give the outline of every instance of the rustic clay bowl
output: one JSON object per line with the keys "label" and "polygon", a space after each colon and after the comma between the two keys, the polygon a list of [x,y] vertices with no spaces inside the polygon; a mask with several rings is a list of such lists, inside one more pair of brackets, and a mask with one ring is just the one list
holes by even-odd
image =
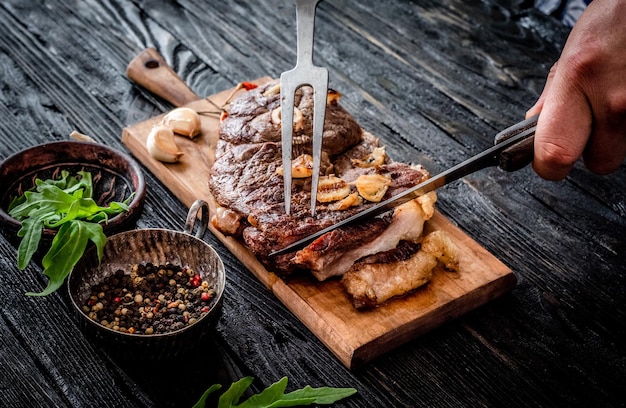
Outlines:
{"label": "rustic clay bowl", "polygon": [[[22,224],[10,216],[7,211],[11,201],[33,187],[37,178],[44,180],[54,178],[63,170],[68,170],[72,175],[80,171],[88,171],[92,173],[94,188],[94,199],[100,206],[107,206],[112,201],[125,201],[134,191],[135,195],[129,205],[129,210],[110,219],[107,224],[103,224],[103,232],[107,235],[122,231],[133,227],[141,213],[145,197],[145,181],[139,165],[126,154],[104,145],[90,142],[70,141],[58,141],[35,146],[12,155],[0,164],[0,222],[9,238],[15,237]],[[42,239],[50,241],[57,231],[45,229]]]}
{"label": "rustic clay bowl", "polygon": [[[190,207],[184,231],[180,232],[163,229],[141,229],[119,233],[108,238],[102,259],[99,264],[95,248],[91,248],[74,268],[68,278],[68,291],[73,307],[84,331],[113,354],[133,359],[146,360],[166,359],[181,356],[197,347],[209,333],[219,317],[225,285],[225,270],[221,259],[212,247],[201,239],[207,228],[209,216],[209,208],[206,202],[199,200]],[[105,277],[113,275],[119,268],[129,272],[130,265],[148,262],[157,265],[169,263],[183,267],[191,268],[216,291],[210,303],[210,310],[194,323],[175,331],[157,334],[132,334],[111,329],[89,318],[82,308],[91,293],[92,286],[102,282]],[[202,222],[195,235],[191,235],[198,212],[202,210]]]}

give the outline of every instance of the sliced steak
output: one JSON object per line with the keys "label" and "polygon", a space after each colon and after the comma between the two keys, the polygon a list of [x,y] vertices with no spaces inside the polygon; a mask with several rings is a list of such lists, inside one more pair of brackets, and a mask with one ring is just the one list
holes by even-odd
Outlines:
{"label": "sliced steak", "polygon": [[[271,270],[278,273],[287,273],[299,268],[309,268],[309,263],[320,262],[311,258],[294,262],[294,253],[269,259],[268,254],[376,204],[365,201],[362,205],[339,211],[328,208],[331,203],[317,203],[315,219],[310,216],[310,179],[295,179],[292,188],[292,212],[289,216],[284,213],[283,179],[279,170],[282,165],[280,117],[276,111],[280,106],[280,93],[275,80],[265,85],[244,93],[232,100],[221,126],[215,161],[208,180],[211,193],[219,205],[225,208],[213,220],[214,225],[225,233],[239,235],[247,247]],[[370,134],[362,131],[357,123],[337,102],[336,98],[330,98],[327,108],[323,139],[323,174],[333,174],[352,184],[361,174],[381,174],[389,176],[392,182],[383,198],[387,198],[419,183],[429,177],[428,172],[423,167],[387,161],[382,165],[363,168],[354,166],[353,160],[362,159],[379,146],[379,140]],[[296,105],[302,116],[301,122],[294,130],[294,156],[311,151],[309,137],[312,121],[312,91],[310,87],[303,87],[297,92]],[[380,228],[381,233],[389,226],[393,217],[389,215],[362,224],[358,233],[353,230],[335,232],[346,237],[341,240],[326,236],[319,238],[333,241],[347,249],[356,247],[372,238],[371,228]],[[399,237],[388,240],[397,244]],[[361,256],[370,255],[364,251]]]}

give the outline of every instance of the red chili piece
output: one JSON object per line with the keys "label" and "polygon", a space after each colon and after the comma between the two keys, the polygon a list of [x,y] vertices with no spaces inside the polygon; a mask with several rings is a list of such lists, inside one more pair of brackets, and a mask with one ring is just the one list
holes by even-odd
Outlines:
{"label": "red chili piece", "polygon": [[244,89],[248,91],[254,89],[258,87],[259,86],[255,84],[250,82],[245,82],[245,81],[241,83],[241,84]]}

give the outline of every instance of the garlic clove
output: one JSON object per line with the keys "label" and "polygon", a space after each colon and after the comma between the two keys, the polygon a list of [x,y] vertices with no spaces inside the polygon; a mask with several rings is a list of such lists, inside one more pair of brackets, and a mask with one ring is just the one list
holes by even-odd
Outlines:
{"label": "garlic clove", "polygon": [[70,137],[74,140],[81,141],[91,142],[95,143],[96,141],[91,137],[75,130],[70,133]]}
{"label": "garlic clove", "polygon": [[360,195],[365,199],[371,202],[380,202],[391,184],[391,179],[389,176],[377,174],[366,174],[358,177],[355,184]]}
{"label": "garlic clove", "polygon": [[183,135],[193,139],[196,136],[201,132],[201,120],[199,114],[191,108],[181,107],[173,110],[166,114],[162,122],[163,124],[173,128],[174,133]]}
{"label": "garlic clove", "polygon": [[154,158],[162,162],[173,163],[178,161],[183,154],[178,148],[174,140],[175,136],[172,128],[163,124],[158,124],[151,129],[147,139],[146,145],[148,153]]}

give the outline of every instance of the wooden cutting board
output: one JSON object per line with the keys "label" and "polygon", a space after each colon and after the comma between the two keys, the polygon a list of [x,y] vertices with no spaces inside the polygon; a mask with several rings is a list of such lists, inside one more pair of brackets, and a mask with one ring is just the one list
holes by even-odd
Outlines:
{"label": "wooden cutting board", "polygon": [[[221,234],[210,225],[209,229],[269,290],[329,348],[347,368],[355,368],[396,347],[438,326],[480,306],[508,291],[515,285],[516,279],[511,270],[438,212],[426,225],[426,231],[445,230],[457,246],[460,256],[459,272],[436,271],[432,280],[426,285],[405,298],[395,299],[373,310],[363,312],[354,309],[338,280],[320,282],[305,276],[284,280],[265,268],[239,241]],[[127,148],[188,207],[197,199],[207,200],[213,209],[215,205],[208,187],[208,175],[213,159],[215,145],[218,138],[219,114],[202,115],[202,132],[195,140],[177,136],[177,144],[184,155],[178,164],[165,164],[154,160],[147,152],[145,146],[149,130],[162,119],[163,115],[129,126],[123,130],[122,139]],[[233,91],[227,90],[200,100],[167,65],[153,49],[147,49],[129,64],[127,75],[132,79],[177,106],[187,106],[199,112],[216,112]],[[267,77],[250,82],[262,83],[271,79]]]}

